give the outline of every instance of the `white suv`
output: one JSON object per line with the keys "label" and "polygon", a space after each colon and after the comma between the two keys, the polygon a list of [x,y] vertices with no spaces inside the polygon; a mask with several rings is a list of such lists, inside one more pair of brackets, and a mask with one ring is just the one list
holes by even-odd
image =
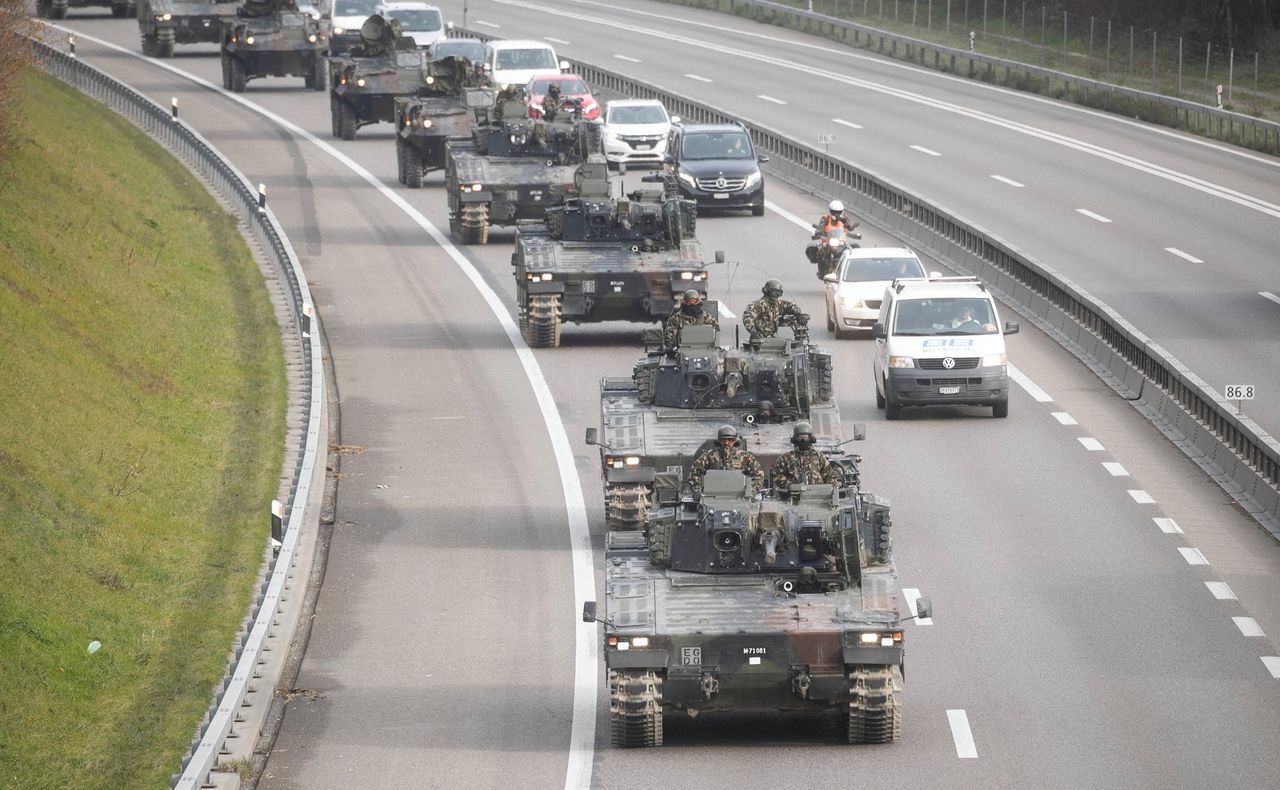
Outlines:
{"label": "white suv", "polygon": [[603,117],[602,138],[604,154],[610,164],[627,163],[648,163],[661,166],[665,158],[672,120],[662,103],[656,100],[628,99],[607,101]]}
{"label": "white suv", "polygon": [[880,314],[881,302],[886,288],[897,278],[924,278],[926,273],[918,257],[910,249],[890,247],[846,248],[834,271],[824,277],[827,329],[835,334],[836,339],[850,337],[859,332],[868,337]]}
{"label": "white suv", "polygon": [[411,37],[418,48],[425,48],[446,37],[445,26],[439,8],[416,0],[385,0],[377,5],[377,13],[388,19],[394,19],[400,22],[402,36]]}

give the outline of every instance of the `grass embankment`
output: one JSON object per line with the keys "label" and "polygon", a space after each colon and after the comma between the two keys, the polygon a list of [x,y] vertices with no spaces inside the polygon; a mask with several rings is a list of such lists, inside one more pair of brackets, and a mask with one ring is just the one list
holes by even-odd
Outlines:
{"label": "grass embankment", "polygon": [[181,165],[119,117],[52,79],[30,73],[23,80],[22,124],[13,150],[0,167],[0,786],[30,788],[165,788],[222,672],[232,637],[246,609],[267,537],[268,508],[280,469],[285,401],[282,347],[262,280],[233,221]]}

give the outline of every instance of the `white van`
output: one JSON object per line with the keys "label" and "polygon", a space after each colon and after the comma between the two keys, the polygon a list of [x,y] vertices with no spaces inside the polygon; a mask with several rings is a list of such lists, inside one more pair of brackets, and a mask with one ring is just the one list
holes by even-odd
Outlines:
{"label": "white van", "polygon": [[377,13],[387,19],[394,19],[400,22],[402,36],[412,38],[417,48],[426,48],[446,37],[445,25],[439,8],[417,0],[384,0],[377,5]]}
{"label": "white van", "polygon": [[570,64],[559,60],[551,45],[540,41],[524,40],[495,40],[486,43],[485,66],[493,83],[500,86],[525,86],[533,77],[555,75],[568,70]]}
{"label": "white van", "polygon": [[1006,322],[1001,326],[996,300],[976,277],[897,278],[884,292],[879,319],[871,329],[877,347],[873,362],[877,407],[885,410],[886,420],[898,420],[903,406],[944,405],[991,406],[995,418],[1008,416],[1009,384],[1004,336],[1019,332],[1018,322]]}

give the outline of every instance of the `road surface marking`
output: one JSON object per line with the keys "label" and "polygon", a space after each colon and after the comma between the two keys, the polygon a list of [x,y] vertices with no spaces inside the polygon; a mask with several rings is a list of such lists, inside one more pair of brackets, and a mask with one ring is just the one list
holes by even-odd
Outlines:
{"label": "road surface marking", "polygon": [[1262,292],[1258,292],[1259,295],[1275,303],[1280,304],[1280,297],[1273,293],[1264,291]]}
{"label": "road surface marking", "polygon": [[1012,364],[1007,364],[1008,375],[1026,391],[1032,398],[1038,402],[1052,402],[1053,398],[1049,395]]}
{"label": "road surface marking", "polygon": [[786,101],[767,95],[761,94],[756,97],[765,101],[779,105],[785,105],[788,103]]}
{"label": "road surface marking", "polygon": [[1077,421],[1068,412],[1052,412],[1051,415],[1062,425],[1067,426],[1078,425]]}
{"label": "road surface marking", "polygon": [[1166,534],[1181,534],[1183,531],[1173,518],[1156,517],[1152,519],[1156,525]]}
{"label": "road surface marking", "polygon": [[813,224],[786,210],[771,201],[766,200],[765,204],[769,211],[774,213],[786,220],[791,222],[796,225],[809,232],[813,232]]}
{"label": "road surface marking", "polygon": [[736,315],[722,302],[718,302],[718,310],[721,316],[726,319],[731,321],[736,319]]}
{"label": "road surface marking", "polygon": [[1154,504],[1155,500],[1151,495],[1144,490],[1129,490],[1127,492],[1136,503],[1143,504]]}
{"label": "road surface marking", "polygon": [[690,73],[683,76],[693,80],[705,83],[712,83],[714,80],[702,76]]}
{"label": "road surface marking", "polygon": [[1273,678],[1280,679],[1280,656],[1262,656],[1261,659]]}
{"label": "road surface marking", "polygon": [[567,46],[571,45],[571,42],[558,38],[543,36],[544,40],[562,45]]}
{"label": "road surface marking", "polygon": [[1204,263],[1204,261],[1190,254],[1173,247],[1166,247],[1166,251],[1189,262],[1196,264]]}
{"label": "road surface marking", "polygon": [[910,145],[909,148],[933,157],[940,157],[942,154],[919,145]]}
{"label": "road surface marking", "polygon": [[831,120],[837,124],[838,124],[854,129],[863,129],[863,126],[843,119],[835,118]]}
{"label": "road surface marking", "polygon": [[1026,185],[1001,175],[996,175],[992,174],[991,178],[998,181],[1017,188],[1022,188]]}
{"label": "road surface marking", "polygon": [[1253,617],[1235,616],[1231,618],[1244,637],[1265,637],[1265,633]]}
{"label": "road surface marking", "polygon": [[1227,584],[1222,582],[1211,581],[1205,583],[1206,586],[1216,599],[1221,600],[1236,600],[1237,597]]}
{"label": "road surface marking", "polygon": [[1209,562],[1200,550],[1195,548],[1183,547],[1179,547],[1178,551],[1183,557],[1186,562],[1191,565],[1209,565]]}
{"label": "road surface marking", "polygon": [[1079,437],[1078,440],[1087,451],[1102,451],[1105,449],[1101,442],[1094,438],[1086,437]]}
{"label": "road surface marking", "polygon": [[614,57],[621,60],[632,63],[641,63],[641,60],[630,56],[619,54],[614,54],[613,58]]}
{"label": "road surface marking", "polygon": [[[913,617],[917,615],[917,602],[921,595],[920,591],[916,588],[903,588],[902,591],[906,601],[909,611]],[[931,618],[917,618],[915,621],[918,625],[926,626],[934,624]]]}
{"label": "road surface marking", "polygon": [[971,729],[965,711],[956,709],[948,709],[947,716],[952,732],[958,758],[965,759],[974,759],[978,757]]}
{"label": "road surface marking", "polygon": [[1125,477],[1130,475],[1125,468],[1119,463],[1115,462],[1103,462],[1102,465],[1113,477]]}
{"label": "road surface marking", "polygon": [[1113,221],[1108,218],[1086,209],[1078,208],[1076,212],[1102,223],[1110,223]]}
{"label": "road surface marking", "polygon": [[482,20],[475,20],[475,24],[488,27],[495,29],[500,29],[502,25]]}

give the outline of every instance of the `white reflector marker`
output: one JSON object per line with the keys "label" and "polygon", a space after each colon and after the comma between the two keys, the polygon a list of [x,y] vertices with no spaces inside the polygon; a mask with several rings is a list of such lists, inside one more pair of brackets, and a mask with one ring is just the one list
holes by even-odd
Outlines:
{"label": "white reflector marker", "polygon": [[965,759],[976,759],[978,755],[970,726],[965,710],[949,709],[947,715],[952,732],[958,758]]}
{"label": "white reflector marker", "polygon": [[1179,547],[1178,551],[1189,565],[1208,565],[1209,563],[1207,559],[1200,550],[1195,548],[1183,547]]}
{"label": "white reflector marker", "polygon": [[1222,582],[1211,581],[1205,583],[1206,586],[1216,599],[1221,600],[1237,600],[1236,596],[1227,584]]}
{"label": "white reflector marker", "polygon": [[1264,637],[1265,634],[1254,618],[1250,617],[1237,616],[1231,618],[1244,637]]}

